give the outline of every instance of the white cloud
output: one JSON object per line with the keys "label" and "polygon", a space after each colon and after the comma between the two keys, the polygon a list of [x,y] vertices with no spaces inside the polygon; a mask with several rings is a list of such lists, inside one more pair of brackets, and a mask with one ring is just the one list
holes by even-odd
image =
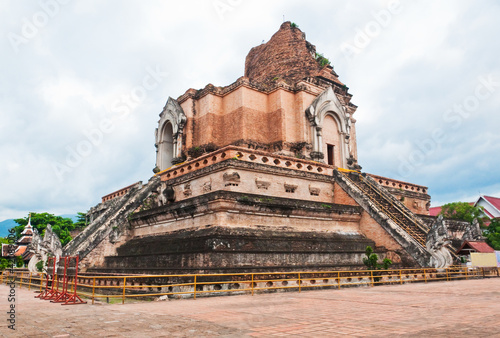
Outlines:
{"label": "white cloud", "polygon": [[[155,158],[153,131],[168,96],[176,97],[192,87],[198,89],[209,83],[226,86],[243,75],[244,59],[250,48],[268,40],[285,18],[298,24],[312,43],[331,60],[341,80],[349,86],[358,109],[356,113],[360,162],[368,172],[396,177],[400,160],[418,149],[418,144],[437,128],[443,128],[449,135],[407,179],[412,182],[429,186],[435,204],[476,196],[479,191],[493,195],[500,192],[496,171],[499,165],[497,127],[500,123],[498,91],[458,128],[453,129],[443,121],[443,113],[473,93],[479,76],[491,74],[500,82],[500,70],[497,60],[500,48],[495,42],[500,9],[496,2],[438,1],[402,2],[402,12],[350,61],[340,51],[341,43],[354,39],[357,27],[361,29],[374,18],[373,13],[387,8],[388,1],[343,2],[339,1],[243,1],[234,4],[221,18],[212,1],[152,2],[122,1],[73,1],[64,6],[36,35],[20,45],[17,54],[7,38],[0,39],[0,122],[0,178],[0,219],[23,216],[29,211],[69,212],[84,211],[99,201],[101,196],[138,180],[148,180]],[[142,81],[146,67],[157,67],[169,73],[156,89],[148,92],[145,100],[133,107],[125,118],[117,118],[112,107]],[[55,163],[65,163],[71,152],[106,118],[114,118],[115,130],[104,134],[100,143],[60,180],[53,168]],[[0,3],[0,24],[5,32],[21,33],[24,17],[31,18],[41,7],[37,4],[9,1]]]}

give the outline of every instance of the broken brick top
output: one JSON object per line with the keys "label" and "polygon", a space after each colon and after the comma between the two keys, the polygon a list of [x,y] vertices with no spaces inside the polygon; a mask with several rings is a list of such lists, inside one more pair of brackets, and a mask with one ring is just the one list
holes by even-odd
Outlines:
{"label": "broken brick top", "polygon": [[271,38],[268,42],[259,46],[252,48],[246,57],[245,68],[245,77],[247,77],[252,81],[268,84],[272,84],[283,80],[288,84],[292,85],[305,78],[310,77],[320,77],[342,86],[344,85],[339,81],[337,75],[329,65],[322,67],[316,59],[316,47],[310,43],[305,38],[305,34],[297,27],[292,27],[291,22],[284,22],[278,31]]}

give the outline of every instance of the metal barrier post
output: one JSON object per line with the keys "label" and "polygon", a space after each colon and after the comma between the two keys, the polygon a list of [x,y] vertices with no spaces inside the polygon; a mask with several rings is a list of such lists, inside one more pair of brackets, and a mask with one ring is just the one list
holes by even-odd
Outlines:
{"label": "metal barrier post", "polygon": [[125,300],[125,296],[126,282],[126,277],[124,277],[123,286],[122,300],[122,304],[124,304]]}
{"label": "metal barrier post", "polygon": [[340,275],[340,270],[337,274],[338,288],[339,290],[341,288]]}
{"label": "metal barrier post", "polygon": [[194,291],[194,300],[196,300],[196,289],[197,279],[197,275],[194,275],[194,285],[193,283]]}
{"label": "metal barrier post", "polygon": [[95,287],[96,278],[94,276],[93,279],[92,294],[92,305],[94,305]]}
{"label": "metal barrier post", "polygon": [[402,270],[399,270],[400,282],[401,286],[403,284],[402,275]]}
{"label": "metal barrier post", "polygon": [[60,259],[64,259],[64,269],[62,277],[62,290],[61,294],[56,297],[52,302],[65,302],[69,297],[68,292],[67,294],[68,276],[68,268],[70,257],[63,257]]}
{"label": "metal barrier post", "polygon": [[254,294],[254,275],[252,272],[251,277],[251,287],[252,291],[251,291],[252,293],[252,297]]}
{"label": "metal barrier post", "polygon": [[446,270],[446,276],[448,282],[449,280],[448,268],[444,269]]}
{"label": "metal barrier post", "polygon": [[373,288],[374,284],[373,270],[370,270],[371,280],[371,285]]}
{"label": "metal barrier post", "polygon": [[424,279],[425,283],[427,283],[426,270],[427,269],[423,269]]}
{"label": "metal barrier post", "polygon": [[301,291],[301,280],[300,273],[298,273],[298,278],[299,290],[299,294]]}

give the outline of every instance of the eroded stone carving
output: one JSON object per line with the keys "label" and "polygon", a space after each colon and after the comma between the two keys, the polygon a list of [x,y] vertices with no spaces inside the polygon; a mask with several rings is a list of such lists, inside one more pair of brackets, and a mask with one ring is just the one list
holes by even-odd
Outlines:
{"label": "eroded stone carving", "polygon": [[112,229],[109,235],[109,239],[110,243],[117,243],[121,235],[119,228],[116,223],[117,222],[113,222],[112,225]]}
{"label": "eroded stone carving", "polygon": [[443,216],[439,215],[436,221],[432,226],[427,235],[426,246],[427,249],[431,255],[431,257],[429,265],[435,268],[443,268],[447,267],[453,263],[453,258],[449,250],[446,246],[450,243],[447,226],[443,220]]}
{"label": "eroded stone carving", "polygon": [[484,240],[484,237],[482,236],[482,232],[480,228],[479,223],[477,219],[474,219],[473,224],[467,226],[464,233],[462,237],[463,240],[474,241],[480,240],[478,241]]}
{"label": "eroded stone carving", "polygon": [[319,196],[320,192],[321,191],[319,187],[316,187],[309,185],[309,189],[310,195],[315,196]]}
{"label": "eroded stone carving", "polygon": [[34,273],[38,272],[36,265],[40,260],[46,262],[49,256],[60,257],[63,252],[61,243],[57,235],[53,232],[50,224],[48,224],[45,230],[45,233],[43,239],[38,233],[36,229],[33,229],[33,235],[32,242],[28,246],[27,250],[34,253],[28,264],[28,268],[30,272]]}
{"label": "eroded stone carving", "polygon": [[227,172],[223,174],[223,178],[225,186],[238,186],[240,182],[240,176],[237,172],[227,173]]}
{"label": "eroded stone carving", "polygon": [[176,198],[175,195],[175,190],[170,186],[164,183],[163,182],[162,187],[161,194],[159,194],[158,199],[158,205],[160,206],[165,205],[170,202],[174,202]]}
{"label": "eroded stone carving", "polygon": [[184,188],[183,193],[185,197],[188,197],[192,195],[191,184],[192,183],[186,183],[184,186]]}
{"label": "eroded stone carving", "polygon": [[203,192],[206,193],[210,192],[212,189],[212,183],[211,178],[210,180],[204,183],[202,187]]}
{"label": "eroded stone carving", "polygon": [[269,188],[270,184],[270,182],[268,181],[266,181],[261,178],[256,178],[255,181],[256,185],[258,189],[262,189],[267,190]]}
{"label": "eroded stone carving", "polygon": [[394,251],[388,251],[384,257],[389,259],[394,263],[401,263],[401,256],[399,254]]}

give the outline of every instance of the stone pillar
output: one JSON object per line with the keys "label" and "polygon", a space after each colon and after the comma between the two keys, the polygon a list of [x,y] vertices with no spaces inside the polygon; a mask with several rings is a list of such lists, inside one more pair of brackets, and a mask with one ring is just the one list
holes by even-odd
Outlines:
{"label": "stone pillar", "polygon": [[180,157],[182,154],[182,147],[183,135],[182,130],[179,130],[178,132],[176,148],[177,148],[176,151],[177,154],[176,157]]}
{"label": "stone pillar", "polygon": [[316,132],[315,127],[314,125],[311,125],[311,133],[313,146],[313,150],[314,152],[318,152],[318,145]]}
{"label": "stone pillar", "polygon": [[348,154],[346,140],[346,134],[345,132],[341,132],[340,135],[341,157],[341,162],[342,168],[347,168],[347,162]]}
{"label": "stone pillar", "polygon": [[177,146],[178,134],[175,134],[173,137],[172,152],[173,157],[172,155],[173,159],[174,158],[178,157]]}
{"label": "stone pillar", "polygon": [[317,139],[318,149],[317,151],[322,153],[322,127],[317,126],[316,128],[317,134]]}

